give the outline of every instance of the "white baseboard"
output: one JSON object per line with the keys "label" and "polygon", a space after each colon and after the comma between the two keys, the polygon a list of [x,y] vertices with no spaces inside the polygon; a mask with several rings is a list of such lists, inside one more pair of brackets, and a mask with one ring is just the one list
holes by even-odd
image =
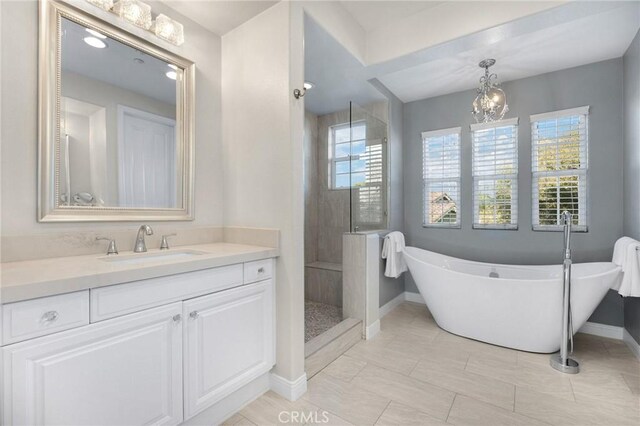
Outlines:
{"label": "white baseboard", "polygon": [[392,310],[406,300],[405,295],[405,293],[403,292],[387,303],[379,308],[379,318],[383,318],[385,316]]}
{"label": "white baseboard", "polygon": [[607,325],[593,322],[587,322],[580,328],[578,332],[619,340],[623,340],[623,333],[624,329],[623,327]]}
{"label": "white baseboard", "polygon": [[365,339],[368,340],[373,339],[380,331],[380,321],[379,319],[369,326],[368,325],[365,329]]}
{"label": "white baseboard", "polygon": [[404,295],[405,295],[405,299],[406,301],[425,305],[426,304],[424,300],[424,299],[420,293],[409,292],[405,292]]}
{"label": "white baseboard", "polygon": [[623,340],[639,361],[640,359],[640,345],[630,334],[625,328],[623,331]]}
{"label": "white baseboard", "polygon": [[270,388],[276,393],[290,401],[295,401],[301,397],[307,390],[307,377],[305,373],[295,380],[291,381],[273,373],[270,374]]}

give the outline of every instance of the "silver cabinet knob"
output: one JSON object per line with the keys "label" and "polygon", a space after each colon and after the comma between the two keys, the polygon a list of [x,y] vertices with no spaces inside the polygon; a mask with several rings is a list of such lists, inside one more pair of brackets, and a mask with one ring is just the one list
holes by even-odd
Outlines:
{"label": "silver cabinet knob", "polygon": [[264,273],[265,271],[264,267],[260,267],[257,272],[260,274]]}
{"label": "silver cabinet knob", "polygon": [[193,311],[190,313],[190,317],[193,319],[195,319],[199,317],[199,312],[197,311]]}
{"label": "silver cabinet knob", "polygon": [[59,317],[59,315],[57,311],[48,311],[43,314],[41,320],[44,323],[52,323],[56,321]]}
{"label": "silver cabinet knob", "polygon": [[172,318],[174,322],[180,322],[182,318],[183,317],[179,314],[177,314],[172,317]]}

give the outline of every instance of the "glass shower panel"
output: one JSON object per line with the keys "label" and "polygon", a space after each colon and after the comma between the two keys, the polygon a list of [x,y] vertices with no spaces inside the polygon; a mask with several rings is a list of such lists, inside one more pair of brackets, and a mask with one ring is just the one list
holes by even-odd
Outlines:
{"label": "glass shower panel", "polygon": [[[387,229],[387,193],[388,189],[387,180],[387,123],[379,117],[386,115],[386,103],[376,104],[364,108],[351,101],[350,108],[351,149],[350,156],[350,213],[350,232],[384,229]],[[373,112],[381,112],[375,116]]]}

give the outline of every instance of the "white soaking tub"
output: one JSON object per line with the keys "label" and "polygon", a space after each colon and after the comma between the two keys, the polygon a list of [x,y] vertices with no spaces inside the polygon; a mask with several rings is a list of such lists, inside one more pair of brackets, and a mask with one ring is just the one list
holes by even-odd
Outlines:
{"label": "white soaking tub", "polygon": [[[562,314],[562,265],[534,266],[520,266],[484,263],[464,260],[413,247],[406,247],[404,253],[407,264],[419,290],[435,320],[440,327],[454,334],[501,346],[532,352],[551,353],[559,350],[561,336]],[[572,270],[571,304],[574,333],[584,324],[619,277],[621,269],[612,262],[574,264]]]}

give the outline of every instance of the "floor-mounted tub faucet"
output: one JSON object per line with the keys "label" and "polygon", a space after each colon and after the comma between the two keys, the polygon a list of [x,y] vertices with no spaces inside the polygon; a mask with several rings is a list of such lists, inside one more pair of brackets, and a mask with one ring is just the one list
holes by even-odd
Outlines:
{"label": "floor-mounted tub faucet", "polygon": [[[573,359],[569,357],[569,353],[573,351],[573,330],[571,306],[571,273],[572,265],[571,250],[572,214],[565,210],[562,214],[562,218],[564,226],[563,280],[562,320],[561,343],[559,353],[553,354],[550,360],[550,365],[555,369],[561,372],[571,374],[575,374],[579,372],[579,363]],[[571,342],[571,351],[568,349]]]}
{"label": "floor-mounted tub faucet", "polygon": [[147,225],[142,225],[139,229],[137,235],[134,250],[135,253],[141,253],[147,251],[145,240],[145,235],[153,235],[153,231],[151,227]]}

